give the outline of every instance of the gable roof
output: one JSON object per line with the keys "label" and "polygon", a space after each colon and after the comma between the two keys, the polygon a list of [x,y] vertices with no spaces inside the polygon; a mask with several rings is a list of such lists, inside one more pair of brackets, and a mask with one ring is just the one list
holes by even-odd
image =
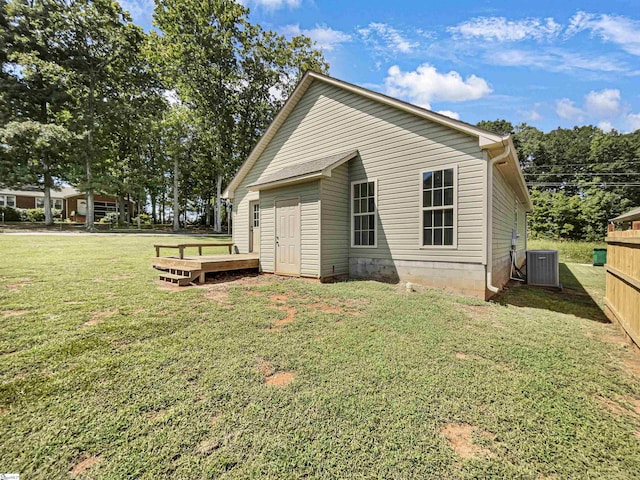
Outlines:
{"label": "gable roof", "polygon": [[[478,138],[478,144],[480,148],[485,149],[505,148],[509,144],[513,145],[510,135],[502,136],[473,125],[394,98],[317,72],[307,71],[304,75],[292,93],[238,171],[223,193],[223,198],[233,198],[235,190],[240,183],[250,170],[309,88],[313,82],[319,81],[386,105],[396,108]],[[520,187],[530,206],[531,202],[514,150],[511,156],[519,173],[515,183],[521,183]]]}
{"label": "gable roof", "polygon": [[[42,189],[37,186],[28,185],[15,189],[0,187],[0,194],[5,194],[29,197],[43,197],[44,193]],[[51,192],[52,198],[67,198],[74,195],[78,195],[82,192],[71,186],[59,186],[51,188]]]}
{"label": "gable roof", "polygon": [[358,150],[352,150],[325,157],[303,162],[294,163],[273,173],[260,177],[257,181],[252,184],[248,185],[249,189],[256,191],[279,187],[285,185],[327,177],[331,177],[331,171],[342,164],[358,155]]}

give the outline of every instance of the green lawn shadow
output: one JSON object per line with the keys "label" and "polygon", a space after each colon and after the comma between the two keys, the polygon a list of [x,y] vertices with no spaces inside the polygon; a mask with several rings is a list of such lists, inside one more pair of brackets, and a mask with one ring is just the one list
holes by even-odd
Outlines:
{"label": "green lawn shadow", "polygon": [[[513,281],[508,284],[504,291],[496,296],[492,301],[502,305],[509,305],[547,310],[559,313],[573,315],[582,318],[602,323],[610,323],[599,304],[594,300],[593,291],[589,293],[585,288],[584,284],[588,283],[591,288],[594,283],[593,278],[587,278],[579,279],[564,262],[559,265],[560,280],[563,289],[531,286]],[[604,294],[604,285],[598,286],[603,296]],[[589,269],[598,267],[585,267]]]}

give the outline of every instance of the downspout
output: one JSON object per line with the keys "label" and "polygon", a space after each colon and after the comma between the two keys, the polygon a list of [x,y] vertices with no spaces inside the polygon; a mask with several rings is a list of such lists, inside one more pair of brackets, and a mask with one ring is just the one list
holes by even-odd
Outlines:
{"label": "downspout", "polygon": [[487,261],[486,284],[487,289],[493,293],[497,293],[501,290],[492,284],[492,273],[493,261],[492,254],[493,240],[492,236],[493,232],[493,166],[499,161],[509,156],[511,152],[510,144],[507,144],[505,151],[501,154],[488,161],[487,182],[487,243],[486,247],[487,255]]}

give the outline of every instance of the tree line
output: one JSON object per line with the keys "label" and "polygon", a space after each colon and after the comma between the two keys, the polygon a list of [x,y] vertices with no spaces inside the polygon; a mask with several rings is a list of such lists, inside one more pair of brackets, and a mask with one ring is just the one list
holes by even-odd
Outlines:
{"label": "tree line", "polygon": [[[197,213],[203,223],[220,230],[224,211],[220,198],[221,189],[226,185],[306,70],[328,71],[328,64],[308,36],[288,38],[249,22],[247,8],[235,0],[156,0],[153,31],[145,33],[114,0],[1,0],[0,7],[0,182],[4,187],[39,186],[44,193],[45,223],[52,224],[51,190],[62,183],[72,184],[87,194],[86,228],[94,228],[93,201],[96,192],[110,193],[121,199],[119,217],[125,219],[125,197],[149,208],[154,221],[166,222],[165,211],[169,210],[175,230],[187,221],[187,212]],[[605,236],[607,220],[640,203],[640,131],[626,134],[587,126],[543,132],[527,124],[515,125],[505,120],[483,121],[478,125],[501,134],[511,133],[536,207],[529,218],[530,233],[535,237],[596,240]]]}
{"label": "tree line", "polygon": [[94,229],[93,206],[95,192],[105,192],[121,198],[119,216],[124,219],[126,197],[144,206],[149,200],[153,219],[164,220],[165,207],[171,205],[174,229],[179,228],[181,215],[186,224],[186,211],[199,212],[203,222],[219,230],[222,223],[221,191],[306,70],[327,71],[328,65],[309,37],[299,36],[288,39],[248,21],[249,10],[234,0],[157,0],[154,12],[154,30],[146,34],[116,0],[2,0],[0,10],[0,184],[12,188],[35,184],[44,191],[45,223],[52,224],[51,191],[62,183],[72,184],[87,194],[86,229]]}
{"label": "tree line", "polygon": [[606,132],[595,126],[583,126],[571,128],[558,128],[546,133],[532,126],[524,124],[515,126],[506,120],[482,121],[477,125],[499,134],[512,134],[525,179],[532,197],[534,210],[529,216],[529,233],[531,237],[570,240],[600,241],[606,235],[608,220],[632,208],[640,206],[640,130],[624,134],[614,130]]}

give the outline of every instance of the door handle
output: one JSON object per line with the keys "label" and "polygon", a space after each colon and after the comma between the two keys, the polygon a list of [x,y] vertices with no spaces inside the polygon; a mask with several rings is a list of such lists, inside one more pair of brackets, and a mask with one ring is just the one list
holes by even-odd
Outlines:
{"label": "door handle", "polygon": [[279,245],[279,239],[276,235],[276,245]]}

